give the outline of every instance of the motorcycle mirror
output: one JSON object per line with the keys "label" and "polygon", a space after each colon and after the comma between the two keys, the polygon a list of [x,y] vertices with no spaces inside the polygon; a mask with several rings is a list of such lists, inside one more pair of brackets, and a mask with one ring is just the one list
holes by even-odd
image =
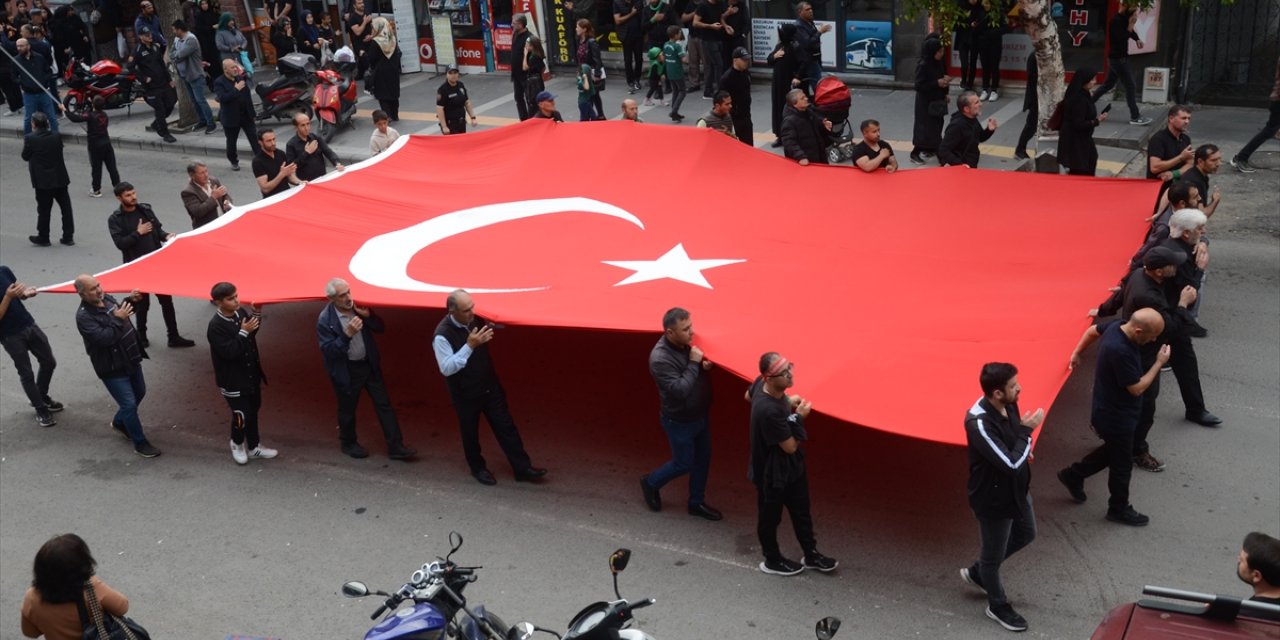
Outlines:
{"label": "motorcycle mirror", "polygon": [[615,551],[609,558],[609,563],[611,571],[616,574],[624,570],[628,564],[631,553],[629,549],[622,548]]}
{"label": "motorcycle mirror", "polygon": [[346,583],[342,587],[342,592],[344,596],[351,598],[356,598],[368,596],[370,593],[368,588],[364,583],[356,581],[351,581]]}
{"label": "motorcycle mirror", "polygon": [[815,633],[818,640],[831,640],[837,632],[841,624],[841,620],[833,616],[828,616],[818,621],[815,627]]}
{"label": "motorcycle mirror", "polygon": [[535,626],[529,622],[520,622],[510,627],[507,636],[507,640],[529,640],[535,632]]}

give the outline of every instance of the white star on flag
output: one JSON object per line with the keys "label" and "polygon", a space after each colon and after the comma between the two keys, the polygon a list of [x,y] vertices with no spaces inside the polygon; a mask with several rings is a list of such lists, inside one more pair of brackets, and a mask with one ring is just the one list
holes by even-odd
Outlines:
{"label": "white star on flag", "polygon": [[709,289],[713,288],[701,272],[704,270],[747,261],[743,259],[709,259],[691,260],[681,242],[656,260],[640,261],[602,261],[606,264],[634,271],[634,273],[613,286],[619,286],[661,279],[670,279],[677,280]]}

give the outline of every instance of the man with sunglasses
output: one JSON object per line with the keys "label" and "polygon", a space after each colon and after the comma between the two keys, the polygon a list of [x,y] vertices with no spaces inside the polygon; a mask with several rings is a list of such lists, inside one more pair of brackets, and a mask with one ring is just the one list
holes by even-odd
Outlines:
{"label": "man with sunglasses", "polygon": [[[776,352],[767,352],[759,360],[760,375],[745,395],[752,405],[750,423],[750,478],[757,488],[758,498],[757,533],[765,560],[759,566],[762,572],[773,575],[792,576],[810,568],[825,572],[833,571],[838,565],[837,561],[818,552],[810,511],[810,500],[804,452],[799,443],[807,439],[804,422],[811,410],[811,403],[798,396],[788,396],[785,391],[794,385],[793,364]],[[784,508],[789,512],[795,533],[804,553],[802,564],[782,556],[778,545],[777,532]]]}

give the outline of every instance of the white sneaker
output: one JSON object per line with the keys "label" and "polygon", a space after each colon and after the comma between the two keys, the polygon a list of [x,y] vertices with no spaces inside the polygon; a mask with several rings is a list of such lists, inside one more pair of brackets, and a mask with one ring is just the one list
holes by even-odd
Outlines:
{"label": "white sneaker", "polygon": [[238,444],[231,440],[230,445],[233,458],[237,464],[243,465],[247,464],[249,459],[243,444]]}
{"label": "white sneaker", "polygon": [[979,96],[979,101],[984,101],[988,100],[989,92],[986,90],[982,90]]}
{"label": "white sneaker", "polygon": [[101,198],[102,194],[100,190],[88,190],[88,195],[93,198]]}
{"label": "white sneaker", "polygon": [[278,455],[278,451],[274,449],[264,447],[260,445],[248,452],[248,457],[256,459],[269,459],[274,458]]}
{"label": "white sneaker", "polygon": [[992,90],[987,97],[988,101],[994,102],[998,100],[998,91]]}

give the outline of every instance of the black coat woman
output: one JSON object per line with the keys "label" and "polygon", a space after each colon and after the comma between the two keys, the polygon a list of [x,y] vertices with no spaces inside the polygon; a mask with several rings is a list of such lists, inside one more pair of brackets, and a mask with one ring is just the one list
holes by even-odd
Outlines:
{"label": "black coat woman", "polygon": [[773,147],[781,147],[781,124],[786,106],[786,97],[789,91],[797,86],[797,79],[802,67],[802,58],[798,53],[798,48],[795,42],[796,25],[788,23],[779,27],[779,42],[765,60],[773,67],[771,102],[772,131],[776,138]]}
{"label": "black coat woman", "polygon": [[1096,144],[1093,138],[1094,129],[1107,118],[1107,113],[1099,114],[1091,96],[1092,89],[1097,85],[1096,70],[1088,67],[1083,67],[1077,70],[1064,94],[1062,109],[1062,120],[1059,133],[1058,162],[1069,169],[1068,174],[1092,176],[1096,174],[1098,155]]}
{"label": "black coat woman", "polygon": [[925,162],[923,155],[934,156],[941,143],[944,121],[947,111],[948,89],[951,78],[947,76],[943,60],[945,51],[937,34],[930,34],[924,41],[923,50],[917,67],[915,81],[916,96],[914,109],[913,146],[909,159],[915,164],[922,166]]}

